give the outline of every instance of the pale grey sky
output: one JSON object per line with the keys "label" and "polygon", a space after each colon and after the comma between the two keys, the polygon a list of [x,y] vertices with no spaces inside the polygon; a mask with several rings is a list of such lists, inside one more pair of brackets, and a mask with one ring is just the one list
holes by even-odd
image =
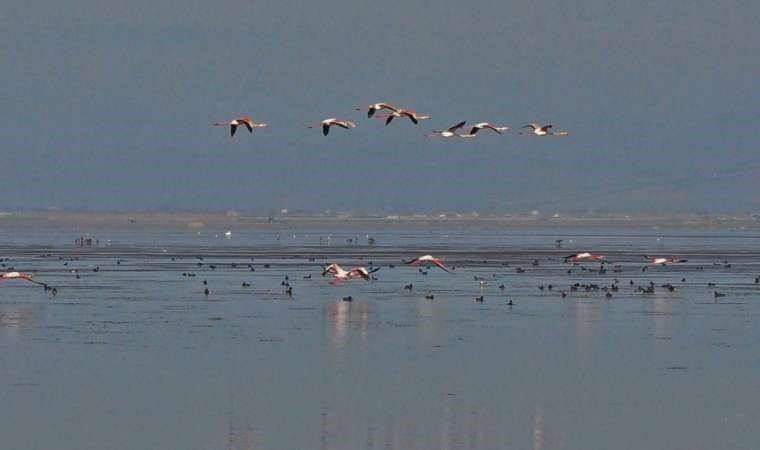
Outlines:
{"label": "pale grey sky", "polygon": [[[0,177],[6,193],[0,202],[1,209],[58,207],[96,210],[191,209],[266,211],[272,209],[386,211],[437,210],[518,211],[760,211],[760,132],[760,26],[760,3],[753,1],[475,1],[228,1],[7,1],[0,10],[0,97],[3,162]],[[516,128],[530,121],[549,121],[573,134],[566,139],[529,139],[512,133],[458,142],[432,141],[423,135],[461,120],[506,123]],[[416,127],[405,121],[386,128],[352,109],[381,99],[434,116]],[[211,127],[209,123],[245,114],[270,124],[270,128],[229,139],[226,130]],[[305,126],[330,115],[355,119],[360,127],[347,133],[340,129],[326,138]]]}

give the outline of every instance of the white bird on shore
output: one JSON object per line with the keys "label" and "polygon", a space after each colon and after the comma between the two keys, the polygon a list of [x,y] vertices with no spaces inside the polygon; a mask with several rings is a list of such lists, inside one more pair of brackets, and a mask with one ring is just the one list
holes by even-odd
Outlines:
{"label": "white bird on shore", "polygon": [[238,127],[242,125],[248,129],[250,133],[253,133],[254,128],[264,128],[269,125],[265,123],[256,123],[249,117],[246,116],[223,122],[217,122],[212,125],[217,126],[230,126],[230,137],[234,136]]}
{"label": "white bird on shore", "polygon": [[[372,118],[376,111],[385,109],[394,112],[398,112],[399,109],[392,105],[386,102],[377,102],[379,103],[370,104],[367,108],[367,118]],[[359,107],[354,109],[361,112],[364,108]]]}
{"label": "white bird on shore", "polygon": [[353,122],[349,120],[340,119],[334,118],[329,118],[324,120],[317,124],[308,126],[308,128],[314,128],[321,127],[324,136],[327,136],[329,133],[330,127],[334,125],[342,128],[347,129],[355,128],[357,125]]}
{"label": "white bird on shore", "polygon": [[474,135],[468,135],[457,133],[457,130],[461,129],[466,123],[466,121],[463,121],[445,130],[439,131],[434,129],[431,134],[425,135],[428,137],[440,137],[444,138],[459,137],[474,137]]}
{"label": "white bird on shore", "polygon": [[430,265],[432,264],[437,266],[447,272],[451,271],[447,268],[442,260],[431,255],[424,255],[408,261],[404,261],[404,264],[415,265],[415,266]]}

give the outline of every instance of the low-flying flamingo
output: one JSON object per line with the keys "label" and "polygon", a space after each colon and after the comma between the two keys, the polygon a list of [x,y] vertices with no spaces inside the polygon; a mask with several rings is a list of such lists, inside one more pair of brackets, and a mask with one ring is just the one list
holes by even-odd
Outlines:
{"label": "low-flying flamingo", "polygon": [[242,125],[246,127],[250,133],[253,133],[254,128],[264,128],[268,126],[266,123],[255,123],[251,118],[246,116],[246,117],[237,118],[224,122],[219,122],[212,124],[215,126],[230,126],[230,137],[234,136],[238,127]]}
{"label": "low-flying flamingo", "polygon": [[432,264],[437,266],[446,272],[450,272],[450,269],[447,268],[442,260],[431,255],[423,255],[408,261],[404,261],[405,264],[413,265],[417,266],[428,265]]}
{"label": "low-flying flamingo", "polygon": [[[367,118],[372,118],[376,111],[385,109],[394,112],[398,112],[399,109],[392,105],[386,102],[377,102],[379,103],[370,104],[367,108]],[[354,109],[361,112],[364,108],[359,107]]]}
{"label": "low-flying flamingo", "polygon": [[330,127],[334,125],[346,129],[355,128],[357,125],[353,122],[348,120],[333,118],[330,118],[323,120],[318,124],[308,126],[308,128],[314,128],[321,127],[324,136],[327,136],[329,133]]}
{"label": "low-flying flamingo", "polygon": [[602,255],[598,255],[587,252],[582,252],[584,253],[579,253],[571,255],[565,257],[565,262],[573,262],[573,263],[585,260],[604,261],[606,257]]}
{"label": "low-flying flamingo", "polygon": [[684,263],[689,260],[677,258],[655,257],[650,257],[645,255],[645,259],[646,258],[650,260],[650,264],[657,265],[663,265],[680,263]]}
{"label": "low-flying flamingo", "polygon": [[6,272],[0,273],[0,281],[18,279],[31,282],[39,285],[48,286],[44,283],[33,280],[33,276],[27,273],[14,271],[15,272]]}
{"label": "low-flying flamingo", "polygon": [[333,263],[323,268],[323,275],[330,274],[334,276],[334,280],[330,283],[334,284],[352,279],[361,278],[365,280],[371,280],[371,274],[381,269],[379,267],[371,270],[369,270],[365,267],[355,267],[349,270],[345,270],[336,263]]}

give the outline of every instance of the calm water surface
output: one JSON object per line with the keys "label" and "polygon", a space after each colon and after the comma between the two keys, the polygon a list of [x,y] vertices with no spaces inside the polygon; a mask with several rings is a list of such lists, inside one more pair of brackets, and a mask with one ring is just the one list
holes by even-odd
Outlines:
{"label": "calm water surface", "polygon": [[[36,286],[16,281],[0,284],[0,448],[27,449],[755,449],[760,441],[760,286],[753,281],[760,273],[760,234],[738,230],[574,229],[329,230],[283,229],[272,231],[234,229],[227,239],[223,230],[105,229],[93,233],[101,245],[83,249],[74,246],[79,230],[51,229],[3,231],[0,252],[5,267],[36,272],[36,278],[58,288],[56,297]],[[374,282],[353,281],[337,286],[329,285],[318,264],[383,266]],[[457,268],[451,274],[432,268],[425,274],[399,260],[432,251]],[[598,264],[563,264],[561,255],[588,250],[607,253],[613,264],[602,274]],[[645,254],[684,256],[687,264],[643,270]],[[619,288],[609,300],[601,290],[558,293],[575,283],[609,286],[617,277]],[[637,294],[634,288],[653,282],[658,286],[655,294]],[[677,286],[675,293],[658,287],[666,282]],[[294,295],[283,292],[286,274]]]}

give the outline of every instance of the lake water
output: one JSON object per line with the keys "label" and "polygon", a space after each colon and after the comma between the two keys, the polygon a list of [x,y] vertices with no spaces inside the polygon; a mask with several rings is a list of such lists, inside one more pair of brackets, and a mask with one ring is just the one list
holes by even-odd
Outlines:
{"label": "lake water", "polygon": [[[711,229],[477,229],[253,229],[203,230],[119,227],[92,232],[101,244],[86,249],[74,246],[79,230],[46,228],[3,231],[0,252],[5,268],[35,272],[36,279],[57,288],[57,296],[23,281],[3,281],[0,290],[0,449],[25,449],[733,449],[757,449],[760,441],[760,321],[760,232]],[[382,266],[374,281],[353,280],[333,287],[321,274],[320,263]],[[455,268],[450,274],[433,267],[425,272],[400,261],[427,252],[443,258]],[[612,263],[600,274],[598,262],[572,266],[561,257],[581,250],[604,253]],[[685,264],[645,267],[644,254],[687,257]],[[569,291],[573,283],[609,286],[617,277],[619,289],[609,299],[601,289]],[[654,295],[637,293],[636,286],[657,285]],[[660,287],[667,282],[676,286],[674,293]],[[294,293],[285,294],[285,276]]]}

